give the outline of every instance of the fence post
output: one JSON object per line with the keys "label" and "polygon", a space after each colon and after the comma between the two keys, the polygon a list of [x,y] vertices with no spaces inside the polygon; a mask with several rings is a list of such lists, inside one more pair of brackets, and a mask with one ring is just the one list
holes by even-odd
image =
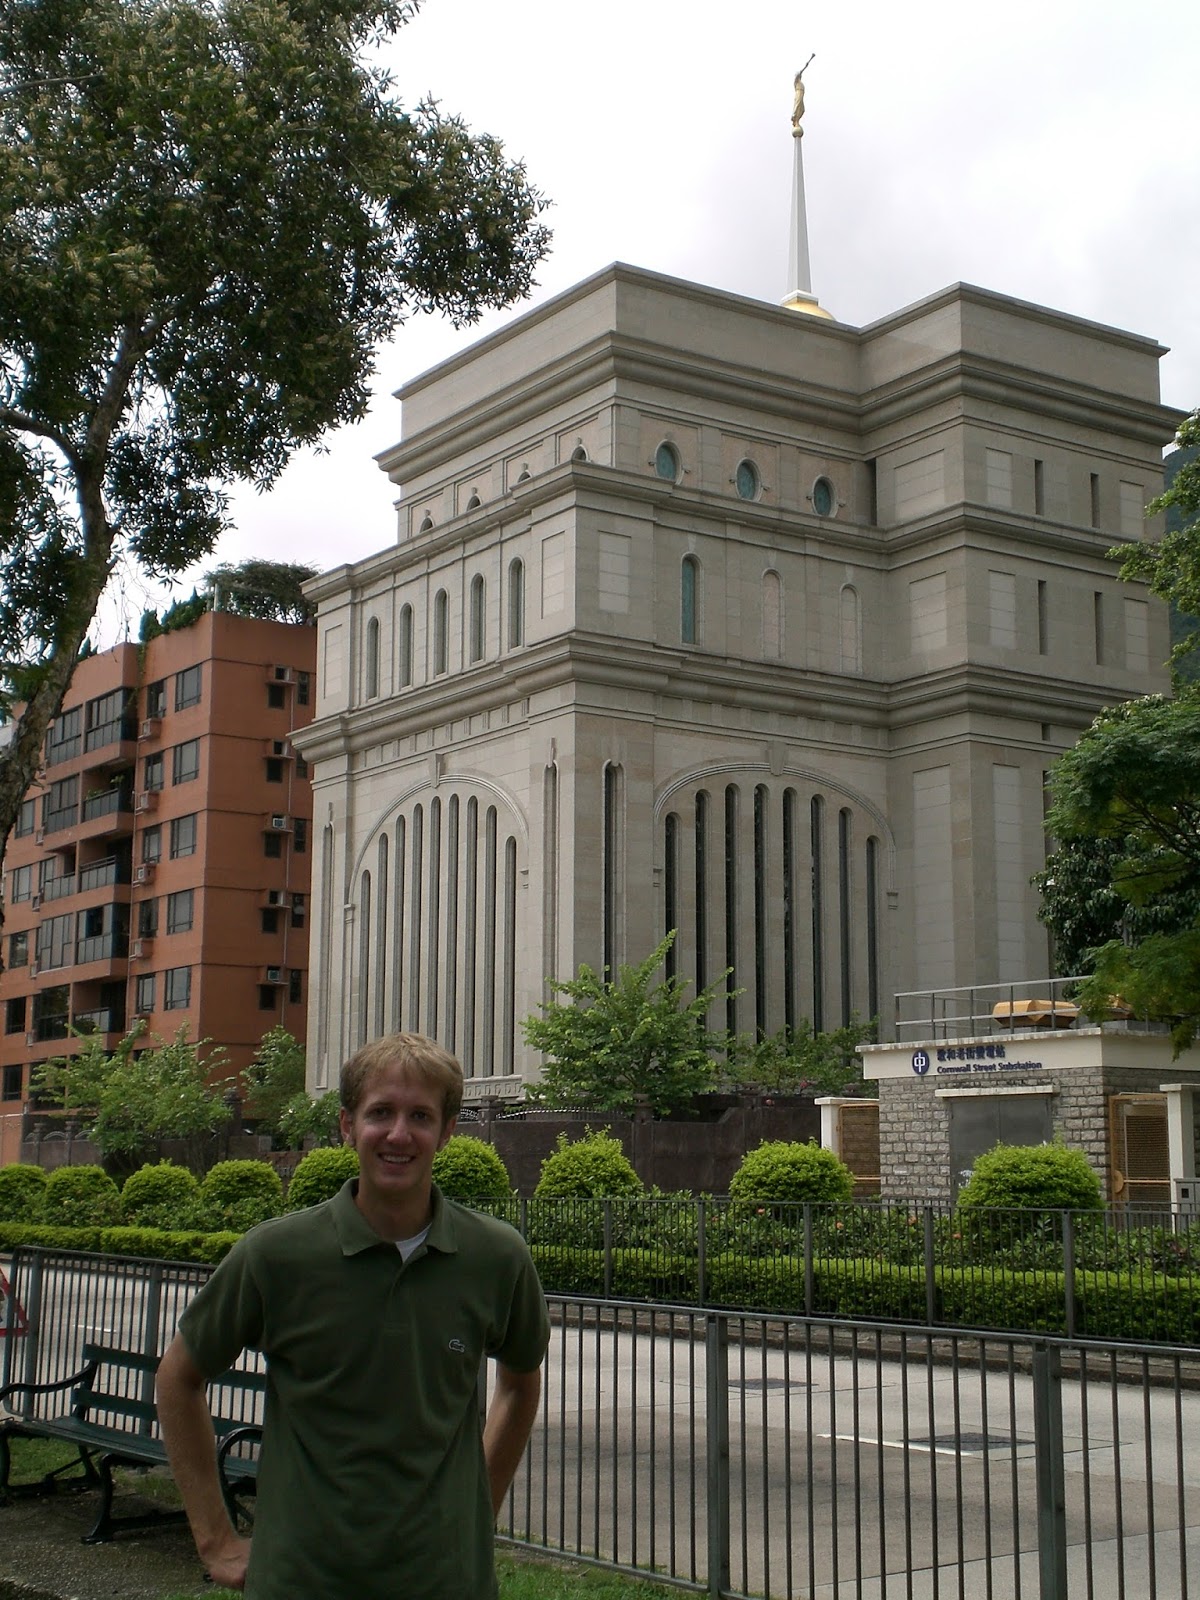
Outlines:
{"label": "fence post", "polygon": [[1063,1214],[1063,1246],[1064,1302],[1066,1333],[1068,1337],[1076,1337],[1076,1314],[1075,1277],[1076,1257],[1073,1213],[1066,1210]]}
{"label": "fence post", "polygon": [[[163,1271],[160,1264],[156,1263],[150,1269],[145,1288],[146,1319],[143,1334],[143,1354],[148,1358],[157,1358],[161,1325],[163,1282]],[[154,1403],[155,1372],[148,1370],[142,1374],[140,1400],[152,1407]],[[151,1415],[147,1414],[139,1424],[139,1433],[150,1434],[152,1427]]]}
{"label": "fence post", "polygon": [[1067,1557],[1063,1439],[1061,1356],[1058,1347],[1043,1345],[1033,1349],[1033,1402],[1036,1468],[1037,1518],[1040,1600],[1067,1600]]}
{"label": "fence post", "polygon": [[612,1261],[612,1201],[610,1197],[603,1200],[603,1241],[604,1263],[603,1293],[606,1299],[611,1299],[613,1278]]}
{"label": "fence post", "polygon": [[[29,1384],[38,1381],[43,1264],[41,1253],[35,1250],[21,1258],[29,1267],[29,1287],[23,1290],[24,1296],[23,1306],[26,1313],[27,1331],[25,1338],[25,1364],[24,1381]],[[21,1415],[28,1417],[33,1414],[34,1396],[26,1390]],[[12,1295],[16,1298],[18,1273],[16,1269],[18,1257],[13,1258],[13,1277],[10,1287]]]}
{"label": "fence post", "polygon": [[924,1208],[924,1238],[923,1243],[925,1278],[926,1312],[927,1324],[932,1327],[936,1321],[936,1288],[934,1272],[934,1214],[932,1205],[926,1204]]}
{"label": "fence post", "polygon": [[698,1303],[702,1308],[707,1302],[707,1274],[706,1201],[704,1195],[696,1199],[697,1248],[698,1276],[697,1274]]}
{"label": "fence post", "polygon": [[804,1288],[804,1311],[806,1316],[812,1316],[814,1301],[814,1263],[812,1201],[805,1201],[803,1207]]}
{"label": "fence post", "polygon": [[730,1462],[728,1360],[728,1325],[724,1316],[710,1314],[706,1319],[705,1339],[706,1357],[707,1576],[709,1596],[716,1600],[727,1594],[730,1586]]}

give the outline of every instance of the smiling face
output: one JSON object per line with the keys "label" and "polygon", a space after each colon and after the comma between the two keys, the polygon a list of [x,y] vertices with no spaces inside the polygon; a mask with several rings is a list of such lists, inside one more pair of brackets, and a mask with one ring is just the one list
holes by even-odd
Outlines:
{"label": "smiling face", "polygon": [[407,1067],[394,1062],[373,1071],[353,1112],[341,1111],[342,1136],[358,1152],[360,1168],[357,1202],[361,1211],[384,1238],[406,1238],[420,1231],[429,1220],[433,1158],[453,1134],[456,1118],[445,1118],[443,1092]]}

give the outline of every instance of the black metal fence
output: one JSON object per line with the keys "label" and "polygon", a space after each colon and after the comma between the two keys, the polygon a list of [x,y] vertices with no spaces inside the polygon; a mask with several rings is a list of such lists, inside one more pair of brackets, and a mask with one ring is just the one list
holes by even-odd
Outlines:
{"label": "black metal fence", "polygon": [[[550,1295],[554,1330],[541,1412],[501,1523],[505,1536],[525,1545],[661,1579],[712,1596],[826,1600],[967,1600],[1186,1600],[1200,1589],[1200,1470],[1194,1445],[1200,1420],[1200,1350],[1139,1344],[742,1313]],[[167,1345],[180,1311],[209,1268],[22,1249],[14,1257],[3,1344],[3,1376],[48,1381],[73,1371],[83,1340],[98,1337],[155,1355]],[[18,1338],[18,1303],[28,1315],[28,1333]]]}

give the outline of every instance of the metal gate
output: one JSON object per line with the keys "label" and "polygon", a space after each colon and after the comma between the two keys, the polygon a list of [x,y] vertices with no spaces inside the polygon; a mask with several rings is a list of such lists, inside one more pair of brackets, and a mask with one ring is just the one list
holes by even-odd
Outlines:
{"label": "metal gate", "polygon": [[952,1194],[956,1194],[969,1177],[976,1159],[998,1143],[1027,1146],[1048,1142],[1052,1136],[1052,1118],[1049,1094],[972,1094],[952,1097],[948,1101],[950,1117],[949,1138]]}
{"label": "metal gate", "polygon": [[1172,1201],[1166,1096],[1162,1094],[1113,1094],[1109,1101],[1111,1202],[1114,1207],[1135,1207],[1168,1210]]}

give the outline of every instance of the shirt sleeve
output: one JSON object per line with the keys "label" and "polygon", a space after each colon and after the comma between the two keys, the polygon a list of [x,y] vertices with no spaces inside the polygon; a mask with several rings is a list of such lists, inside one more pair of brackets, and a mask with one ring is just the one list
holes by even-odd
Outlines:
{"label": "shirt sleeve", "polygon": [[244,1238],[239,1241],[185,1309],[179,1321],[179,1331],[196,1366],[210,1380],[227,1370],[247,1348],[261,1349],[264,1329],[264,1302],[254,1266],[253,1252]]}
{"label": "shirt sleeve", "polygon": [[544,1293],[532,1259],[523,1241],[519,1241],[520,1250],[506,1322],[499,1339],[489,1353],[514,1372],[530,1372],[536,1370],[543,1362],[549,1342],[550,1324]]}

